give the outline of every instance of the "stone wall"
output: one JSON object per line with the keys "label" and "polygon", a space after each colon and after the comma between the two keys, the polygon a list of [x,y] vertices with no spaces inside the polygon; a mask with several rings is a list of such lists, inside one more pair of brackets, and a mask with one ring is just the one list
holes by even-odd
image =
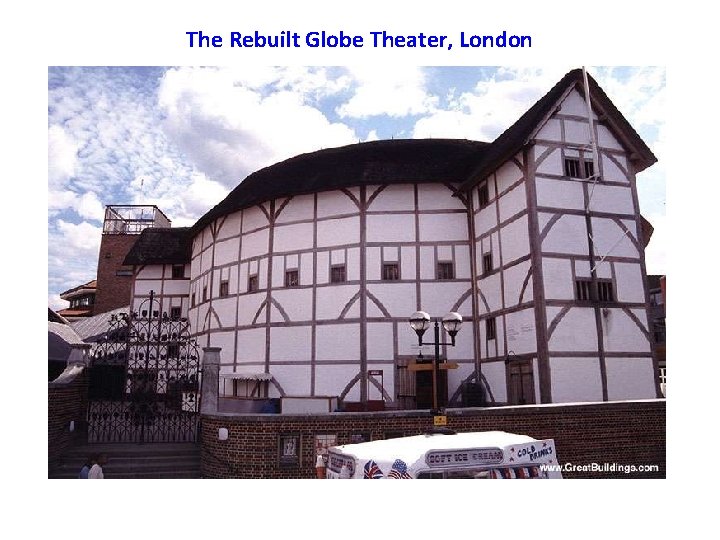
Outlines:
{"label": "stone wall", "polygon": [[[666,473],[665,462],[665,400],[660,400],[462,409],[447,410],[448,428],[461,432],[495,430],[524,434],[538,439],[551,438],[555,440],[559,462],[580,465],[614,463],[625,465],[659,465],[659,471],[626,473],[619,471],[584,472],[571,470],[562,474],[566,478],[664,478]],[[207,478],[315,478],[315,434],[336,434],[338,444],[350,443],[352,434],[368,433],[372,440],[420,434],[432,427],[433,417],[426,411],[336,413],[321,415],[246,415],[221,414],[203,415],[201,433],[202,475]],[[281,434],[296,434],[300,436],[300,459],[297,465],[280,465],[279,442]],[[228,439],[220,442],[218,434],[220,427],[228,430]]]}

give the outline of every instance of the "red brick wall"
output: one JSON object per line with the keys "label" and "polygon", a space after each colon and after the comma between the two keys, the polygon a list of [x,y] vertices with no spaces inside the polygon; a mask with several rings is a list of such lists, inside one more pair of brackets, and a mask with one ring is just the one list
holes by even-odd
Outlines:
{"label": "red brick wall", "polygon": [[[65,384],[52,382],[48,384],[48,459],[49,467],[53,466],[61,455],[72,445],[76,438],[82,438],[84,434],[87,400],[87,375],[83,373],[72,382]],[[70,432],[69,427],[71,421],[75,421],[75,432]]]}
{"label": "red brick wall", "polygon": [[[665,400],[642,402],[614,402],[579,405],[535,406],[448,410],[448,428],[460,431],[498,430],[528,435],[538,439],[551,438],[555,439],[559,462],[580,465],[595,463],[617,463],[625,465],[659,465],[659,471],[647,473],[599,472],[564,472],[564,478],[611,478],[665,477]],[[201,431],[202,475],[211,478],[315,478],[314,435],[325,433],[337,434],[338,444],[348,444],[352,433],[369,431],[373,440],[385,438],[387,432],[401,432],[405,435],[420,434],[432,427],[433,419],[429,413],[417,411],[374,413],[338,413],[315,416],[223,415],[203,416]],[[279,466],[278,461],[278,436],[281,432],[301,434],[301,458],[299,466]],[[225,441],[218,441],[218,430],[221,426],[229,429],[229,438]]]}
{"label": "red brick wall", "polygon": [[94,309],[94,314],[100,314],[121,307],[129,305],[131,296],[132,282],[132,276],[117,276],[116,271],[121,270],[132,270],[131,266],[127,267],[122,264],[127,254],[140,235],[106,235],[102,236],[97,269],[97,290]]}

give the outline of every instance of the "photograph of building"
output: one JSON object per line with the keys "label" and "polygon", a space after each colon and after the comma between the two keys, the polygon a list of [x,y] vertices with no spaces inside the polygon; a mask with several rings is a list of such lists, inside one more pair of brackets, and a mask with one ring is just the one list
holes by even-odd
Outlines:
{"label": "photograph of building", "polygon": [[[488,142],[456,138],[390,138],[314,150],[256,169],[192,224],[175,228],[159,204],[106,204],[91,309],[75,329],[92,347],[87,422],[87,442],[195,441],[212,435],[217,417],[198,424],[198,415],[330,415],[347,412],[441,411],[463,408],[622,402],[663,398],[665,380],[658,359],[645,252],[654,227],[641,215],[636,177],[658,159],[594,79],[579,68],[568,72],[496,138]],[[294,454],[278,460],[299,470],[309,464],[299,456],[323,437],[350,442],[370,439],[358,423],[358,433],[313,435],[312,445],[300,435],[278,433],[278,449],[291,444]],[[437,358],[430,331],[420,341],[408,322],[420,312],[438,321],[450,313],[463,323],[452,337],[440,328]],[[137,395],[153,416],[140,421],[127,414],[138,410]],[[125,418],[119,425],[106,419]]]}

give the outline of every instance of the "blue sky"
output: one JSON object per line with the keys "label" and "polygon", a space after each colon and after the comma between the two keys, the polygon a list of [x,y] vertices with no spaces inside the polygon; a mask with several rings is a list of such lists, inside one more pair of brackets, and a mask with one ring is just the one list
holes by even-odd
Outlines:
{"label": "blue sky", "polygon": [[[573,67],[527,68],[380,66],[367,67],[267,67],[263,66],[154,68],[94,67],[50,67],[48,71],[48,303],[54,309],[67,306],[57,294],[95,277],[103,209],[108,204],[157,204],[177,226],[190,225],[252,171],[300,153],[362,141],[389,138],[453,137],[492,141]],[[637,177],[641,209],[657,230],[646,253],[649,273],[665,273],[667,228],[665,214],[665,128],[666,76],[663,67],[588,67],[589,71],[658,157],[659,163]]]}

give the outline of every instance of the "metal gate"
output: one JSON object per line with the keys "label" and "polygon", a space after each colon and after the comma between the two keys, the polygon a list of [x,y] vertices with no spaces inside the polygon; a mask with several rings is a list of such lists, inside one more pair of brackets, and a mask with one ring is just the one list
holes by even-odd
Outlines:
{"label": "metal gate", "polygon": [[151,290],[150,297],[141,304],[139,311],[128,314],[111,315],[109,329],[96,345],[92,353],[88,394],[88,442],[193,442],[197,440],[199,400],[200,359],[197,344],[190,337],[187,319],[162,314],[160,304]]}

